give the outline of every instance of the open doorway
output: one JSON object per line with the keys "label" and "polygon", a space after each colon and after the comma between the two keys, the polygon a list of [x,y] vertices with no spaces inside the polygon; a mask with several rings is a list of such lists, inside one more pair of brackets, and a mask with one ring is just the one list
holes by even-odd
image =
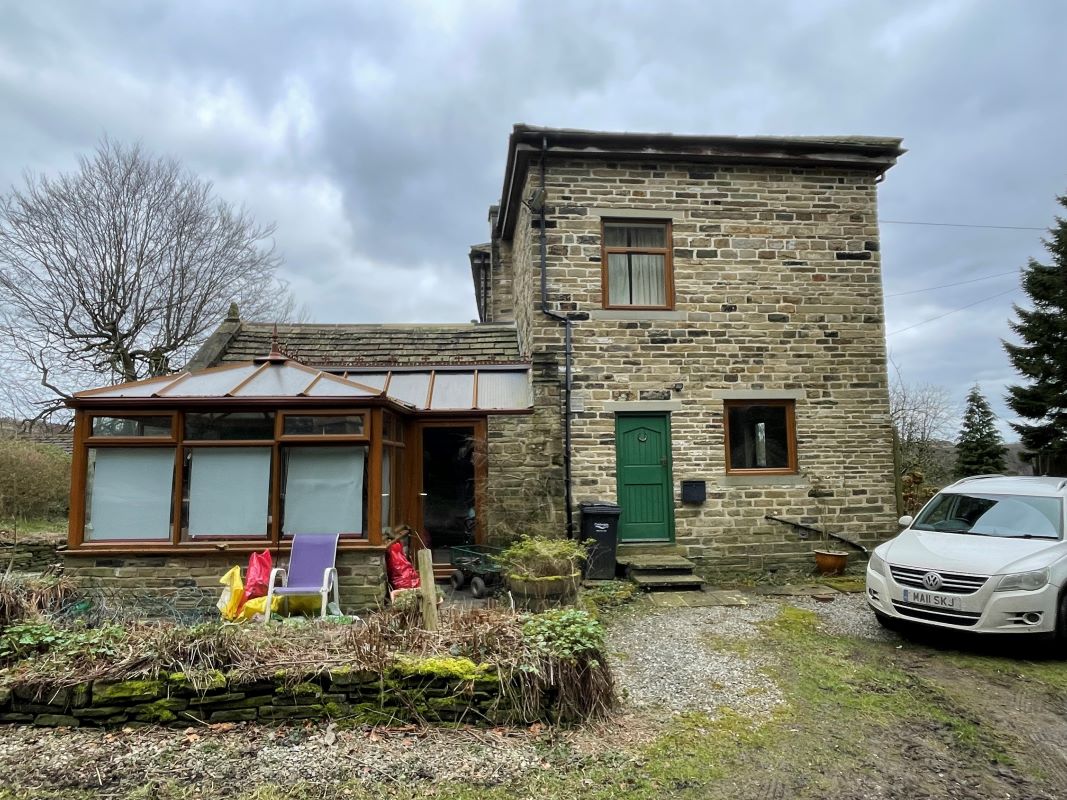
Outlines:
{"label": "open doorway", "polygon": [[476,448],[476,429],[473,424],[463,425],[427,425],[422,427],[422,533],[427,545],[432,549],[434,565],[447,565],[451,563],[451,547],[473,544],[477,541],[475,452]]}

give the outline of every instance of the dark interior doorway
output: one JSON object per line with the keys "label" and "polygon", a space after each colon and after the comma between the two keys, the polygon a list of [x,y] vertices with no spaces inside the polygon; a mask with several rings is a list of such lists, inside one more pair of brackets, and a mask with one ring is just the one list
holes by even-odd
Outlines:
{"label": "dark interior doorway", "polygon": [[451,547],[475,543],[476,518],[475,513],[475,427],[462,425],[445,427],[427,426],[422,429],[422,512],[424,537],[432,551],[434,564],[451,564]]}

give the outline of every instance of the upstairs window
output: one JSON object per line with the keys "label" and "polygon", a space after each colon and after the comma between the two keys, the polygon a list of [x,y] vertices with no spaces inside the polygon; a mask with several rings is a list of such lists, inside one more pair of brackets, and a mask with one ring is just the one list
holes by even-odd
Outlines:
{"label": "upstairs window", "polygon": [[760,401],[725,401],[726,465],[728,474],[796,474],[797,468],[794,400],[764,400]]}
{"label": "upstairs window", "polygon": [[673,309],[673,280],[671,262],[671,227],[669,222],[656,222],[604,221],[603,226],[603,302],[605,308],[662,309]]}

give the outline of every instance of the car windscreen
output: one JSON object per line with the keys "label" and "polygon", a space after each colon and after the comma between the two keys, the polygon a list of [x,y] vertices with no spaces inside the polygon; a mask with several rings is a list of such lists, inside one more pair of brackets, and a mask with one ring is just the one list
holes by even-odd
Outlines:
{"label": "car windscreen", "polygon": [[1058,539],[1062,537],[1062,516],[1061,499],[1054,497],[945,492],[938,495],[920,514],[912,525],[913,529],[954,533],[1005,537],[1018,537]]}

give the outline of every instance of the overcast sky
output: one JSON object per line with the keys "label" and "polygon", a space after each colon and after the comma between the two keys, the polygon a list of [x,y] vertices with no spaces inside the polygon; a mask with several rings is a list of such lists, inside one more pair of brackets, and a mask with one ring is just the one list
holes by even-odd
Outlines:
{"label": "overcast sky", "polygon": [[466,249],[487,239],[486,207],[499,199],[508,133],[513,122],[594,129],[721,134],[857,134],[901,136],[908,151],[881,186],[882,247],[890,353],[908,381],[942,384],[959,401],[977,380],[1003,415],[1003,385],[1014,377],[1000,346],[1012,302],[1022,299],[1014,273],[930,292],[919,289],[1010,272],[1042,253],[1041,231],[892,224],[889,220],[1046,228],[1053,222],[1056,195],[1067,193],[1067,2],[1057,0],[709,2],[369,2],[195,2],[0,0],[0,190],[20,182],[23,170],[65,171],[104,134],[180,158],[228,200],[246,204],[261,221],[275,221],[287,277],[314,322],[468,321],[475,316]]}

